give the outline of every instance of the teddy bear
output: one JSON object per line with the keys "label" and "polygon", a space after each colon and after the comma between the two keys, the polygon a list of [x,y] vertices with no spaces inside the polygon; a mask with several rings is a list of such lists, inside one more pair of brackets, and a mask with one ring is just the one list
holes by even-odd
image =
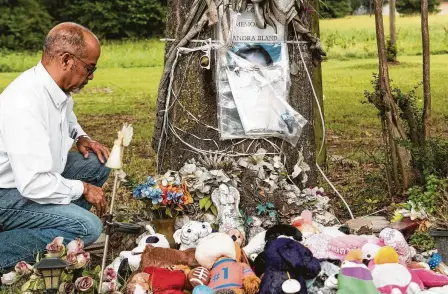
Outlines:
{"label": "teddy bear", "polygon": [[190,221],[183,225],[181,229],[176,230],[173,236],[176,244],[180,244],[180,250],[184,250],[196,247],[199,241],[203,238],[212,233],[212,229],[210,224],[206,222]]}
{"label": "teddy bear", "polygon": [[279,236],[278,238],[269,242],[265,251],[266,267],[260,286],[259,294],[273,294],[292,293],[307,294],[307,288],[305,280],[317,277],[321,270],[321,267],[318,259],[314,258],[310,250],[297,241],[291,238]]}
{"label": "teddy bear", "polygon": [[170,247],[169,243],[167,239],[164,235],[155,233],[154,229],[149,225],[145,225],[146,232],[139,236],[136,240],[137,247],[130,251],[122,251],[118,257],[114,259],[114,261],[107,267],[111,267],[118,273],[121,265],[123,268],[123,264],[127,261],[130,271],[134,272],[139,268],[141,260],[141,255],[145,249],[148,244],[154,247],[166,248]]}
{"label": "teddy bear", "polygon": [[242,293],[254,294],[258,292],[260,280],[253,272],[248,264],[240,262],[242,251],[238,244],[226,233],[213,233],[201,240],[197,246],[195,256],[198,263],[202,266],[210,270],[210,281],[207,286],[215,292],[232,292],[236,294],[244,294]]}
{"label": "teddy bear", "polygon": [[[281,236],[289,237],[299,242],[302,241],[302,235],[300,231],[295,227],[291,225],[279,224],[280,225],[275,225],[267,230],[264,235],[264,239],[262,252],[259,253],[254,260],[254,264],[255,272],[258,277],[261,277],[265,270],[266,266],[266,260],[265,251],[270,242],[276,239]],[[248,246],[253,242],[251,241]]]}

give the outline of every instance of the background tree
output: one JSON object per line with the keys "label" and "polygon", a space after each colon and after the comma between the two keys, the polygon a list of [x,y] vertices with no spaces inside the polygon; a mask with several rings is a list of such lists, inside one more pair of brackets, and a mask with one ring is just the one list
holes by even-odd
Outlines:
{"label": "background tree", "polygon": [[32,50],[42,48],[44,36],[52,26],[52,18],[47,12],[44,6],[37,0],[0,0],[0,49],[19,50],[27,49]]}
{"label": "background tree", "polygon": [[352,5],[352,0],[323,0],[321,5],[320,14],[323,18],[340,18],[351,14],[353,10]]}
{"label": "background tree", "polygon": [[421,0],[421,16],[422,36],[423,58],[423,70],[424,104],[423,112],[424,130],[424,136],[427,140],[430,135],[431,107],[431,97],[430,74],[430,40],[429,36],[428,15],[428,9],[429,5],[428,0]]}
{"label": "background tree", "polygon": [[[420,13],[421,9],[421,4],[422,0],[398,0],[396,4],[397,11],[401,14],[416,14]],[[431,13],[437,12],[440,4],[440,0],[428,0],[428,12]]]}
{"label": "background tree", "polygon": [[397,51],[396,42],[397,38],[396,31],[396,0],[389,0],[389,10],[390,32],[390,38],[388,42],[387,54],[387,58],[389,62],[396,62],[397,60]]}

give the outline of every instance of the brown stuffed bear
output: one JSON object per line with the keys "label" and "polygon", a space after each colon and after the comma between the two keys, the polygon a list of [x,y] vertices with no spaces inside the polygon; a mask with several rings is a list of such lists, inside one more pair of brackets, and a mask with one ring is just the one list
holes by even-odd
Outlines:
{"label": "brown stuffed bear", "polygon": [[174,249],[168,248],[163,248],[153,247],[148,244],[142,254],[140,266],[137,272],[143,272],[146,267],[172,268],[176,266],[185,266],[189,268],[193,268],[199,265],[195,258],[195,253],[196,249],[193,248],[182,251]]}

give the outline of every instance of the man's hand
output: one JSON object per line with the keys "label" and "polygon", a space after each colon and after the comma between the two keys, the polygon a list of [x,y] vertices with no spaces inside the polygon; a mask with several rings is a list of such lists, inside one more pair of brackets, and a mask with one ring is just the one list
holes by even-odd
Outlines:
{"label": "man's hand", "polygon": [[106,203],[103,190],[99,187],[83,182],[84,188],[84,190],[83,195],[87,202],[88,202],[94,206],[95,206],[97,214],[100,217],[107,213],[107,208],[107,203]]}
{"label": "man's hand", "polygon": [[87,137],[81,137],[76,143],[77,148],[80,153],[84,155],[84,158],[88,158],[89,152],[90,151],[94,152],[97,156],[100,161],[100,162],[104,164],[107,159],[109,158],[110,152],[108,148],[97,142],[92,140]]}

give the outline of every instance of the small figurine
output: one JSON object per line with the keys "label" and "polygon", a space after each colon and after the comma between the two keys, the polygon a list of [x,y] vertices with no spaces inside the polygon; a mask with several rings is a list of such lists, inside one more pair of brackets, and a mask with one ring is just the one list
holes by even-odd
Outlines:
{"label": "small figurine", "polygon": [[233,229],[237,229],[241,232],[245,232],[243,221],[239,209],[240,196],[238,191],[236,188],[227,186],[226,184],[221,184],[218,189],[216,189],[213,191],[211,196],[213,204],[215,205],[218,211],[218,216],[219,232],[223,232],[225,233]]}

